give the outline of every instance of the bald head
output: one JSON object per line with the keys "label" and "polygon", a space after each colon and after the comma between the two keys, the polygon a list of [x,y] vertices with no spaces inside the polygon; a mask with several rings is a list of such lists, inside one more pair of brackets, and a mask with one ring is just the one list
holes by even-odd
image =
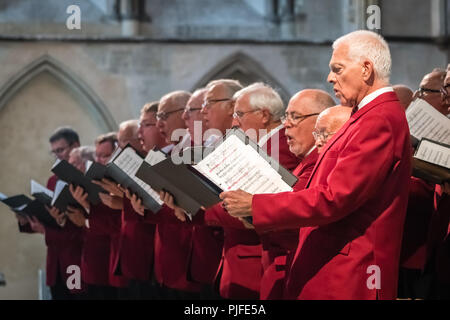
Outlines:
{"label": "bald head", "polygon": [[436,109],[436,110],[445,115],[449,114],[448,105],[446,101],[442,97],[440,91],[442,87],[446,75],[446,71],[439,69],[435,69],[430,73],[425,75],[420,83],[420,87],[422,90],[421,94],[418,89],[414,94],[414,98],[418,97],[426,101]]}
{"label": "bald head", "polygon": [[398,98],[400,102],[400,103],[404,108],[406,110],[412,101],[414,92],[407,86],[402,84],[398,84],[393,86],[392,87]]}
{"label": "bald head", "polygon": [[345,123],[350,118],[352,109],[353,108],[349,107],[339,105],[329,108],[328,108],[321,112],[317,119],[315,126],[315,144],[318,149],[319,153],[320,153],[323,147],[331,138]]}
{"label": "bald head", "polygon": [[286,111],[287,117],[284,125],[286,129],[285,133],[287,137],[290,151],[298,157],[304,157],[311,149],[314,145],[315,141],[312,134],[318,114],[327,108],[335,105],[335,103],[330,95],[326,91],[315,89],[305,89],[294,95],[290,100]]}
{"label": "bald head", "polygon": [[128,120],[123,122],[119,125],[119,129],[117,135],[118,143],[120,148],[124,148],[128,143],[135,149],[142,152],[142,147],[139,141],[138,135],[139,125],[139,120]]}
{"label": "bald head", "polygon": [[335,105],[333,98],[326,92],[322,90],[316,89],[306,89],[299,92],[292,97],[289,102],[288,107],[301,107],[302,114],[319,113],[325,109]]}

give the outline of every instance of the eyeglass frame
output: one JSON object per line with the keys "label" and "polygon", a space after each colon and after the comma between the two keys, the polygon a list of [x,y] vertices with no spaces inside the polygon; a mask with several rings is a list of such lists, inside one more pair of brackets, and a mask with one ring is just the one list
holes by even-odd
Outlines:
{"label": "eyeglass frame", "polygon": [[[316,129],[315,131],[312,132],[312,136],[313,135],[315,141],[318,141],[319,139],[319,138],[323,141],[327,141],[327,140],[330,136],[335,134],[337,132],[329,133],[324,132],[324,131],[318,133]],[[324,134],[326,133],[326,135]]]}
{"label": "eyeglass frame", "polygon": [[169,115],[176,112],[184,110],[184,108],[180,108],[182,109],[177,109],[172,111],[166,112],[161,112],[156,114],[156,117],[157,121],[165,121],[167,120]]}
{"label": "eyeglass frame", "polygon": [[450,94],[448,92],[448,88],[450,87],[450,83],[444,85],[440,88],[440,92],[445,98],[450,97]]}
{"label": "eyeglass frame", "polygon": [[[317,116],[321,113],[315,113],[304,115],[298,116],[298,118],[294,120],[292,116],[292,114],[295,114],[295,112],[290,112],[291,116],[290,117],[288,112],[286,112],[282,120],[283,125],[288,121],[290,121],[293,126],[297,126],[304,120],[312,116]],[[302,120],[299,120],[300,119]]]}
{"label": "eyeglass frame", "polygon": [[198,108],[188,108],[190,109],[185,108],[183,109],[183,113],[185,113],[187,117],[190,117],[191,110],[192,111],[202,110],[202,107]]}
{"label": "eyeglass frame", "polygon": [[[246,114],[254,112],[261,111],[261,109],[253,109],[255,110],[244,111],[246,112],[240,111],[234,112],[232,116],[234,117],[232,118],[238,119],[242,119],[242,117]],[[238,112],[242,114],[240,116],[238,113]]]}
{"label": "eyeglass frame", "polygon": [[210,109],[212,106],[218,102],[232,101],[232,99],[230,98],[227,98],[223,99],[213,99],[208,101],[206,100],[205,99],[202,105],[202,110],[206,109]]}
{"label": "eyeglass frame", "polygon": [[433,89],[421,87],[420,87],[415,91],[417,92],[417,96],[418,98],[422,98],[425,92],[436,93],[441,93],[441,89],[437,90],[438,89]]}
{"label": "eyeglass frame", "polygon": [[72,144],[68,144],[66,147],[62,147],[58,148],[55,150],[51,150],[50,149],[49,154],[52,155],[56,156],[62,153],[69,148],[72,147]]}

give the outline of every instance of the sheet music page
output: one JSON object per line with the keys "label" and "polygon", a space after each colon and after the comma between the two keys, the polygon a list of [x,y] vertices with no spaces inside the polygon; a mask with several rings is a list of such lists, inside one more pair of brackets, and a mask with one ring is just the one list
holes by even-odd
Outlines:
{"label": "sheet music page", "polygon": [[151,165],[152,166],[166,159],[166,155],[162,152],[158,150],[159,151],[156,151],[150,150],[147,155],[145,159],[145,161]]}
{"label": "sheet music page", "polygon": [[129,176],[142,188],[159,204],[162,205],[164,202],[160,200],[159,194],[143,181],[137,177],[135,175],[137,171],[143,162],[144,160],[138,155],[136,153],[132,148],[127,148],[112,162],[116,165]]}
{"label": "sheet music page", "polygon": [[56,183],[55,189],[54,191],[52,200],[51,205],[54,206],[54,204],[57,199],[59,195],[63,189],[67,184],[67,183],[61,180],[58,180]]}
{"label": "sheet music page", "polygon": [[46,194],[50,197],[53,198],[54,193],[50,190],[40,184],[34,180],[31,180],[31,194],[42,193]]}
{"label": "sheet music page", "polygon": [[406,115],[411,135],[419,140],[423,138],[427,138],[431,140],[447,144],[450,144],[450,119],[439,112],[423,99],[415,99],[410,105],[406,111]]}
{"label": "sheet music page", "polygon": [[292,190],[292,188],[283,181],[279,173],[271,167],[269,163],[262,158],[255,149],[245,143],[237,137],[233,135],[229,137],[212,152],[196,165],[194,167],[225,191],[241,189],[252,194],[267,193],[275,193]]}
{"label": "sheet music page", "polygon": [[115,151],[112,154],[108,162],[106,163],[111,163],[122,150],[120,147],[117,147]]}
{"label": "sheet music page", "polygon": [[415,158],[429,162],[438,165],[445,167],[450,169],[450,148],[432,142],[427,140],[422,140],[414,156]]}

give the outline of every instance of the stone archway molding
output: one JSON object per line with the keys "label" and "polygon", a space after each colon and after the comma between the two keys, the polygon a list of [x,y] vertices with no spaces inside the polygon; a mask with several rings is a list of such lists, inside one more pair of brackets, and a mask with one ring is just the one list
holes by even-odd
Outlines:
{"label": "stone archway molding", "polygon": [[117,124],[112,115],[106,106],[90,87],[81,79],[67,67],[49,55],[45,54],[28,65],[6,82],[0,90],[0,112],[10,99],[34,78],[43,72],[47,72],[63,83],[67,88],[79,98],[82,104],[92,116],[95,123],[102,127],[100,128],[106,132],[116,130]]}
{"label": "stone archway molding", "polygon": [[192,91],[198,88],[206,86],[207,83],[212,80],[224,78],[229,78],[233,73],[240,72],[252,78],[257,78],[273,87],[280,95],[285,102],[289,102],[290,95],[286,89],[258,62],[243,52],[239,51],[231,55],[221,61],[201,78],[192,89]]}

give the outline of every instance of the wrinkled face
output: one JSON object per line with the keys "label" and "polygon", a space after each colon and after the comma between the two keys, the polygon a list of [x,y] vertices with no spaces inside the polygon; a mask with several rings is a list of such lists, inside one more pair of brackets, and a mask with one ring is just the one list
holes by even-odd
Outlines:
{"label": "wrinkled face", "polygon": [[[290,151],[298,157],[302,157],[306,155],[310,149],[314,146],[314,138],[312,134],[317,117],[317,115],[307,116],[313,113],[307,108],[308,102],[307,98],[303,102],[299,99],[293,101],[291,100],[285,112],[289,114],[284,123],[286,129],[285,132]],[[291,119],[300,119],[294,123]],[[306,116],[308,117],[301,117]]]}
{"label": "wrinkled face", "polygon": [[75,148],[79,146],[79,144],[75,143],[71,145],[64,139],[60,139],[50,143],[51,145],[51,153],[55,155],[58,159],[67,161],[69,160],[70,152]]}
{"label": "wrinkled face", "polygon": [[153,149],[155,146],[160,147],[159,145],[164,139],[156,125],[157,124],[156,115],[154,112],[141,113],[138,135],[141,144],[143,149],[147,152]]}
{"label": "wrinkled face", "polygon": [[345,44],[341,44],[334,50],[329,64],[330,68],[330,72],[328,76],[327,81],[333,84],[333,89],[337,98],[341,101],[341,105],[350,106],[357,106],[362,99],[361,92],[364,85],[364,81],[362,72],[363,70],[363,65],[358,62],[350,60],[348,56],[348,46]]}
{"label": "wrinkled face", "polygon": [[426,101],[442,114],[447,115],[449,106],[443,98],[441,92],[442,84],[438,73],[432,73],[425,75],[420,84],[418,90],[416,90],[413,97],[416,98],[420,98]]}
{"label": "wrinkled face", "polygon": [[449,71],[447,71],[443,86],[441,89],[442,98],[444,102],[447,106],[447,114],[450,114],[450,68]]}
{"label": "wrinkled face", "polygon": [[79,170],[84,173],[85,171],[85,163],[78,152],[72,152],[69,157],[68,162],[73,165],[73,166]]}
{"label": "wrinkled face", "polygon": [[138,134],[133,134],[132,130],[128,129],[130,130],[119,130],[117,136],[119,148],[123,149],[129,144],[136,150],[140,152],[142,152],[143,151],[142,146],[138,137]]}
{"label": "wrinkled face", "polygon": [[322,117],[322,116],[317,119],[317,121],[315,127],[314,134],[315,144],[317,148],[319,153],[323,150],[322,149],[325,145],[332,137],[336,132],[334,132],[333,128],[331,128],[329,119],[326,117]]}
{"label": "wrinkled face", "polygon": [[265,114],[262,110],[258,109],[255,110],[250,106],[249,95],[245,95],[236,100],[234,108],[233,121],[232,125],[240,127],[244,132],[254,130],[258,134],[260,129],[264,129],[264,120],[263,118]]}
{"label": "wrinkled face", "polygon": [[175,130],[185,128],[185,123],[181,116],[185,106],[180,106],[173,103],[169,99],[161,101],[158,108],[157,119],[157,127],[162,135],[165,139],[167,143],[178,142],[176,139],[172,142],[172,136]]}
{"label": "wrinkled face", "polygon": [[[205,122],[203,118],[203,114],[201,112],[203,102],[205,94],[204,93],[194,98],[189,100],[182,114],[182,118],[185,122],[185,124],[191,137],[200,143],[202,142],[203,133],[206,128]],[[201,130],[197,129],[198,133],[194,131],[196,125],[199,129],[201,125]],[[197,137],[198,134],[201,137]]]}
{"label": "wrinkled face", "polygon": [[226,130],[231,127],[233,111],[233,103],[230,97],[227,96],[226,91],[223,86],[218,84],[210,88],[206,94],[204,101],[203,107],[201,111],[203,115],[206,129],[218,129],[224,134]]}
{"label": "wrinkled face", "polygon": [[106,165],[110,159],[115,149],[113,145],[108,141],[104,142],[96,145],[95,153],[95,157],[96,161],[97,162],[101,164]]}

